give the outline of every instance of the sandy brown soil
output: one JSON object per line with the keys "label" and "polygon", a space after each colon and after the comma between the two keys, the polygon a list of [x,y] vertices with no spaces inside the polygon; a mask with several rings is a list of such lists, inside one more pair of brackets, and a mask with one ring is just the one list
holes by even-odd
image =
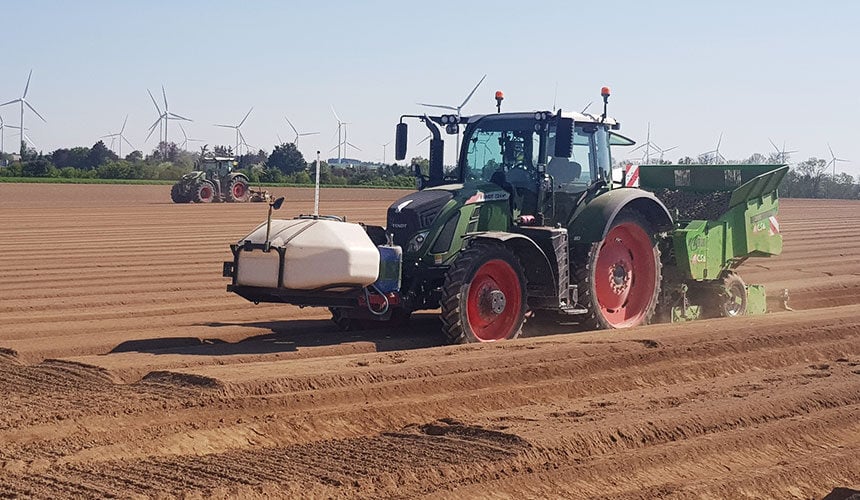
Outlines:
{"label": "sandy brown soil", "polygon": [[[581,497],[652,498],[823,497],[838,487],[860,486],[860,203],[783,199],[780,219],[786,247],[782,257],[747,261],[740,271],[748,283],[765,283],[773,295],[789,287],[793,312],[679,325],[654,325],[622,332],[569,333],[566,325],[525,339],[492,345],[443,346],[433,314],[419,314],[409,329],[338,334],[321,310],[252,304],[225,292],[219,265],[230,256],[227,244],[253,228],[265,215],[264,205],[172,205],[168,186],[0,185],[0,208],[5,236],[0,249],[0,497],[248,497]],[[324,211],[368,222],[383,222],[385,208],[401,191],[331,190],[323,192]],[[287,195],[284,216],[312,210],[310,190],[281,190]]]}

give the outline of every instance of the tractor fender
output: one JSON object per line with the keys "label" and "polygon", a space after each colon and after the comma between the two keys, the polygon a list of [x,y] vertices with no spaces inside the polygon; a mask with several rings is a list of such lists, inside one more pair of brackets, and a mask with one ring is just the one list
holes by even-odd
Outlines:
{"label": "tractor fender", "polygon": [[243,173],[239,172],[231,172],[227,177],[228,182],[233,180],[235,178],[239,177],[243,179],[248,184],[249,180],[247,176]]}
{"label": "tractor fender", "polygon": [[530,294],[545,296],[552,296],[558,292],[557,279],[546,253],[530,238],[521,234],[497,231],[489,231],[468,235],[466,244],[476,241],[495,241],[503,244],[517,256],[521,263],[527,281]]}
{"label": "tractor fender", "polygon": [[622,210],[630,209],[642,214],[657,233],[669,231],[673,228],[673,222],[671,214],[664,204],[650,192],[640,189],[626,188],[607,191],[590,201],[579,213],[575,214],[568,226],[573,244],[589,244],[603,240],[608,233],[615,219]]}

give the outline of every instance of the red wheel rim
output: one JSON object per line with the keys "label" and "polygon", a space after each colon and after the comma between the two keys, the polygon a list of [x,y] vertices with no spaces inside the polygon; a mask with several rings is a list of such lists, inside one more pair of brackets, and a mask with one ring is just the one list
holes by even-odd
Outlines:
{"label": "red wheel rim", "polygon": [[244,183],[240,182],[234,184],[232,189],[234,198],[240,199],[244,197],[246,192],[246,187]]}
{"label": "red wheel rim", "polygon": [[200,196],[201,200],[207,201],[212,198],[213,192],[211,188],[207,186],[205,186],[201,188],[200,192]]}
{"label": "red wheel rim", "polygon": [[510,337],[516,327],[522,306],[522,293],[518,274],[508,262],[500,259],[494,259],[483,264],[476,272],[469,287],[467,298],[467,317],[469,325],[476,339],[482,342],[501,340]]}
{"label": "red wheel rim", "polygon": [[635,326],[644,322],[656,288],[656,264],[651,240],[648,234],[636,223],[622,223],[612,228],[604,240],[599,250],[594,272],[596,299],[601,312],[608,324],[615,328]]}

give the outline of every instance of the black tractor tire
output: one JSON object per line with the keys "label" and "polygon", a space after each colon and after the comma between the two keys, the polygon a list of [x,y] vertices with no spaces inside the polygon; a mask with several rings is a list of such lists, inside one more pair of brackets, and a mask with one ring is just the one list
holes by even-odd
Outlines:
{"label": "black tractor tire", "polygon": [[654,315],[659,298],[662,275],[661,255],[653,230],[642,214],[632,211],[624,211],[615,218],[605,238],[577,252],[576,259],[575,279],[578,285],[579,305],[589,311],[582,321],[582,327],[589,329],[613,329],[633,327],[649,323]]}
{"label": "black tractor tire", "polygon": [[174,203],[187,203],[190,201],[186,195],[180,183],[172,185],[171,192],[171,198]]}
{"label": "black tractor tire", "polygon": [[728,271],[723,273],[719,281],[719,286],[704,302],[706,316],[711,317],[736,317],[745,315],[748,301],[746,286],[744,282],[738,274],[732,271]]}
{"label": "black tractor tire", "polygon": [[472,343],[514,339],[521,335],[527,307],[526,279],[520,262],[516,255],[501,243],[489,241],[475,241],[461,252],[446,273],[442,289],[441,304],[441,318],[443,325],[443,332],[451,343]]}
{"label": "black tractor tire", "polygon": [[246,179],[237,176],[230,180],[224,198],[230,202],[248,202],[250,193],[249,185]]}
{"label": "black tractor tire", "polygon": [[202,182],[197,185],[193,193],[193,201],[196,203],[210,203],[215,200],[216,190],[215,185],[210,181],[207,180]]}

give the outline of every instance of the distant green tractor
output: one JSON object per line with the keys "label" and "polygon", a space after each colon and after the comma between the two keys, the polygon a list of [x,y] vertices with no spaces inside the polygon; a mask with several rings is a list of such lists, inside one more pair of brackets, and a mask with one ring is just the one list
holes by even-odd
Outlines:
{"label": "distant green tractor", "polygon": [[172,188],[171,195],[173,202],[178,203],[240,202],[255,201],[263,201],[266,193],[252,190],[249,185],[249,180],[245,174],[233,171],[233,167],[238,164],[234,157],[203,156],[198,163],[194,171],[184,175]]}

